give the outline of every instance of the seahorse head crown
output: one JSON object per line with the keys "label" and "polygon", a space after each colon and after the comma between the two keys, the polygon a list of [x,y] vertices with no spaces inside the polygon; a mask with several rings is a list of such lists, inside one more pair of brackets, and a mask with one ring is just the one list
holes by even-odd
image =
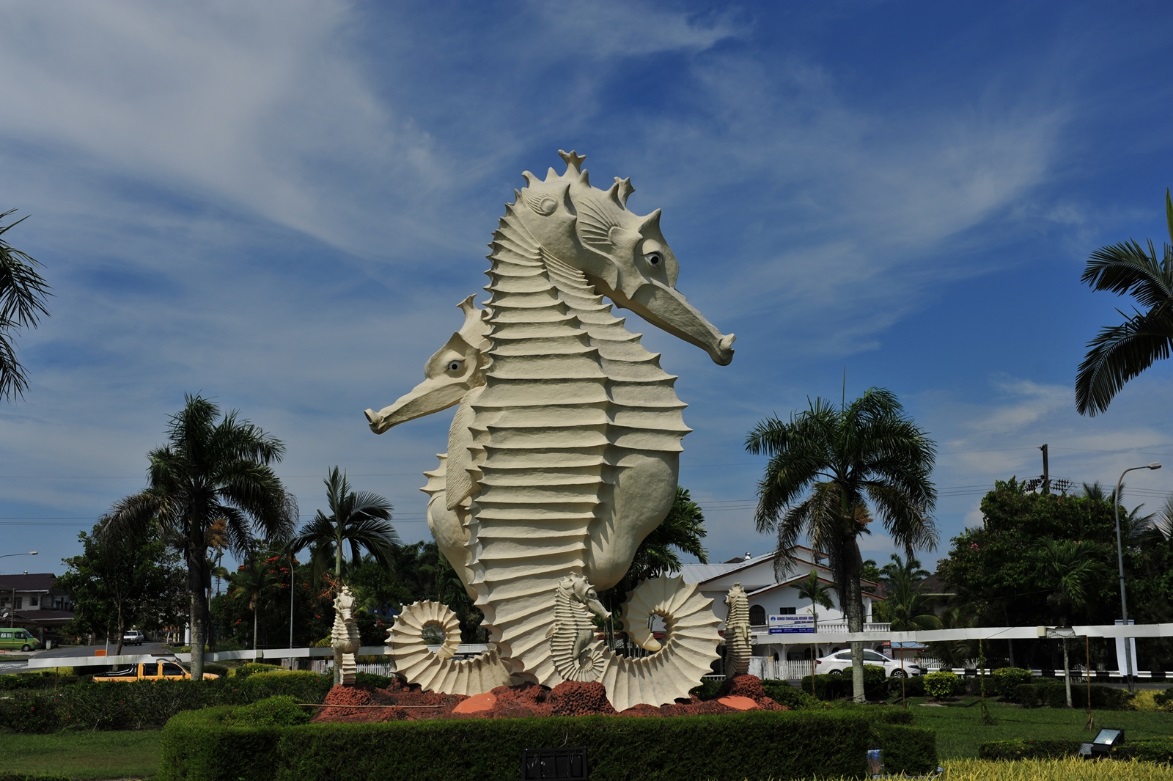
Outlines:
{"label": "seahorse head crown", "polygon": [[723,335],[675,289],[679,268],[676,258],[660,230],[660,209],[641,216],[628,210],[625,203],[634,189],[629,180],[617,178],[606,192],[590,186],[588,174],[581,166],[586,157],[559,150],[568,167],[561,176],[551,168],[543,181],[527,170],[523,173],[528,185],[515,193],[515,202],[510,205],[506,219],[514,218],[536,240],[545,255],[581,271],[597,290],[621,307],[632,309],[668,332],[706,350],[717,364],[726,365],[732,360],[734,335]]}

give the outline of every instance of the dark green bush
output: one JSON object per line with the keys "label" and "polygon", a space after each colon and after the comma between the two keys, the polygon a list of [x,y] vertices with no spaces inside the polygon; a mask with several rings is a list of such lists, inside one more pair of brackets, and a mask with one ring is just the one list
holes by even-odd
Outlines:
{"label": "dark green bush", "polygon": [[993,670],[987,682],[987,692],[1010,700],[1014,698],[1016,688],[1020,685],[1032,683],[1032,673],[1028,669],[1013,667],[1005,667]]}
{"label": "dark green bush", "polygon": [[1010,701],[1027,708],[1041,707],[1049,703],[1049,691],[1057,686],[1054,681],[1036,683],[1020,684],[1014,688]]}
{"label": "dark green bush", "polygon": [[245,678],[255,673],[270,672],[279,672],[284,669],[277,665],[258,662],[250,662],[237,667],[233,675],[238,678]]}
{"label": "dark green bush", "polygon": [[1134,759],[1142,761],[1168,765],[1173,765],[1173,738],[1153,738],[1151,739],[1141,739],[1127,742],[1117,750],[1117,756],[1124,759]]}
{"label": "dark green bush", "polygon": [[954,672],[942,670],[930,673],[924,677],[924,687],[927,694],[935,699],[943,699],[955,696],[962,688],[962,681]]}
{"label": "dark green bush", "polygon": [[86,681],[52,691],[42,690],[15,691],[0,700],[0,731],[23,732],[51,732],[67,729],[94,730],[125,730],[159,728],[179,712],[217,705],[245,705],[276,696],[287,696],[298,702],[321,703],[331,687],[330,677],[314,673],[276,671],[204,681],[178,680],[98,683]]}
{"label": "dark green bush", "polygon": [[370,673],[357,672],[355,681],[356,685],[378,689],[385,689],[398,679],[393,676],[386,676]]}
{"label": "dark green bush", "polygon": [[905,678],[894,676],[888,680],[888,689],[889,697],[893,697],[898,699],[902,697],[921,697],[926,696],[924,676],[909,676]]}
{"label": "dark green bush", "polygon": [[[1078,684],[1072,681],[1072,702],[1074,708],[1086,708],[1088,703],[1088,691],[1090,687],[1091,699],[1091,706],[1096,709],[1111,710],[1121,710],[1127,708],[1130,696],[1127,690],[1095,685],[1089,687],[1085,684]],[[1047,697],[1046,704],[1054,708],[1061,708],[1066,707],[1065,685],[1061,681],[1047,687],[1045,691]]]}
{"label": "dark green bush", "polygon": [[61,686],[69,685],[86,680],[81,676],[74,674],[57,675],[53,670],[0,675],[0,691],[28,690],[33,689],[51,689]]}
{"label": "dark green bush", "polygon": [[[224,726],[230,710],[221,708],[176,715],[163,730],[161,779],[293,779],[341,777],[401,779],[442,778],[446,781],[517,779],[524,748],[587,746],[591,781],[636,778],[646,781],[677,781],[681,767],[689,767],[691,777],[796,779],[817,776],[863,776],[867,748],[878,747],[884,752],[886,771],[922,772],[936,765],[930,733],[868,717],[866,709],[817,712],[756,712],[724,716],[694,716],[680,719],[595,717],[522,719],[469,719],[367,724],[331,723],[279,728]],[[754,746],[754,751],[729,751],[729,746]]]}
{"label": "dark green bush", "polygon": [[979,748],[979,758],[989,760],[1049,759],[1066,757],[1077,754],[1080,746],[1080,741],[1053,739],[1014,739],[984,743]]}
{"label": "dark green bush", "polygon": [[1164,706],[1173,703],[1173,688],[1169,688],[1161,692],[1159,692],[1154,695],[1154,700],[1158,706]]}
{"label": "dark green bush", "polygon": [[[815,697],[821,700],[827,701],[852,697],[853,693],[852,672],[848,669],[839,674],[821,674],[813,676]],[[887,699],[889,682],[883,668],[875,665],[864,665],[864,675],[865,698],[869,701],[881,701]],[[801,689],[806,692],[811,692],[812,676],[805,676],[801,682]]]}
{"label": "dark green bush", "polygon": [[228,726],[251,726],[256,727],[279,726],[292,726],[308,723],[312,715],[291,696],[277,696],[267,698],[251,704],[235,708],[224,718],[223,723]]}
{"label": "dark green bush", "polygon": [[724,682],[724,679],[712,678],[704,678],[699,685],[691,690],[689,694],[695,694],[699,699],[707,701],[716,698],[720,689]]}
{"label": "dark green bush", "polygon": [[878,722],[874,726],[876,745],[882,752],[882,759],[886,773],[895,774],[902,773],[911,775],[928,774],[937,768],[936,734],[933,730],[900,724]]}
{"label": "dark green bush", "polygon": [[762,680],[762,686],[765,694],[779,704],[795,710],[827,707],[819,700],[807,692],[795,687],[784,681]]}

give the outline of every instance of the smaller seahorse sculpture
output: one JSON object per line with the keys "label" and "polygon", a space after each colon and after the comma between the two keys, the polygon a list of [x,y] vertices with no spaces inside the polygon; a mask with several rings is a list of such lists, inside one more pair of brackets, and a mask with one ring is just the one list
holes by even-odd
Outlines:
{"label": "smaller seahorse sculpture", "polygon": [[729,590],[725,599],[728,609],[724,634],[726,650],[725,665],[727,678],[747,674],[752,651],[751,644],[748,599],[746,593],[738,581]]}
{"label": "smaller seahorse sculpture", "polygon": [[347,586],[343,585],[339,593],[334,599],[335,615],[331,636],[331,642],[334,654],[334,685],[354,685],[356,677],[357,669],[355,656],[360,647],[360,636],[353,613],[354,597]]}
{"label": "smaller seahorse sculpture", "polygon": [[596,681],[602,676],[606,660],[595,642],[596,632],[592,617],[607,618],[611,615],[602,605],[594,589],[581,574],[574,573],[559,580],[555,597],[554,621],[547,631],[546,636],[550,642],[553,663],[557,671],[564,679],[580,682]]}

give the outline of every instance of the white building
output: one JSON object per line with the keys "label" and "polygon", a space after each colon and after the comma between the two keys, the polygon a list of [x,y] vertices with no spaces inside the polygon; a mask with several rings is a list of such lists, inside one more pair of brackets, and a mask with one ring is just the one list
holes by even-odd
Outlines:
{"label": "white building", "polygon": [[[680,574],[686,582],[697,584],[699,590],[713,601],[712,609],[720,620],[722,633],[727,612],[725,595],[738,582],[747,593],[755,655],[777,660],[808,660],[848,646],[844,644],[822,644],[816,647],[802,642],[803,633],[795,631],[799,626],[813,627],[812,602],[799,596],[796,586],[807,577],[812,570],[818,573],[820,581],[832,587],[830,595],[832,608],[817,607],[817,625],[820,632],[847,632],[846,617],[841,608],[827,557],[802,545],[791,550],[794,561],[776,573],[773,553],[715,564],[684,565]],[[881,600],[879,584],[862,580],[865,631],[881,631],[889,629],[889,624],[872,623],[873,604]]]}

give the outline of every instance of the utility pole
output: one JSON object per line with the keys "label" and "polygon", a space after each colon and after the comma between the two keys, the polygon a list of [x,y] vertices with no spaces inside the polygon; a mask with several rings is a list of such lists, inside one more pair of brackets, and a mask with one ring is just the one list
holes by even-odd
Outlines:
{"label": "utility pole", "polygon": [[1044,444],[1038,448],[1042,451],[1043,466],[1042,483],[1042,494],[1049,494],[1050,490],[1049,470],[1048,459],[1048,444]]}

